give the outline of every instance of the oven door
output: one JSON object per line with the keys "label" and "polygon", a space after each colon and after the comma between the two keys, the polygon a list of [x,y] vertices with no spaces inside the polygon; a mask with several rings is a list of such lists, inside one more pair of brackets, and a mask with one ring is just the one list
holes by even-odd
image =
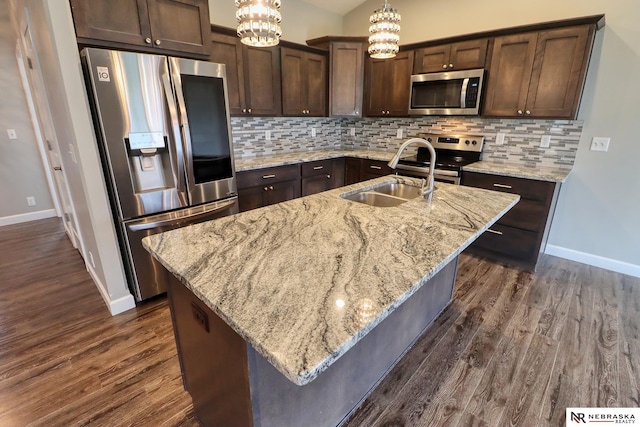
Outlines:
{"label": "oven door", "polygon": [[411,92],[409,110],[409,114],[416,115],[479,115],[480,99],[484,73],[483,69],[413,75],[411,79]]}

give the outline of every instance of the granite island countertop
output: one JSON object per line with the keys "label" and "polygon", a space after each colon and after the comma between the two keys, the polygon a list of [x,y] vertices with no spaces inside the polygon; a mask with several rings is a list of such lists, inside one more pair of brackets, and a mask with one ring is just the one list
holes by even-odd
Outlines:
{"label": "granite island countertop", "polygon": [[489,174],[513,177],[560,183],[565,182],[572,169],[568,169],[538,166],[533,167],[515,163],[509,163],[486,161],[479,161],[463,167],[463,171],[485,173]]}
{"label": "granite island countertop", "polygon": [[519,200],[520,196],[437,182],[432,202],[420,197],[395,207],[375,207],[343,199],[339,196],[394,180],[419,186],[419,180],[390,175],[345,187],[146,237],[142,243],[164,266],[288,379],[300,386],[310,382],[340,357],[452,260]]}

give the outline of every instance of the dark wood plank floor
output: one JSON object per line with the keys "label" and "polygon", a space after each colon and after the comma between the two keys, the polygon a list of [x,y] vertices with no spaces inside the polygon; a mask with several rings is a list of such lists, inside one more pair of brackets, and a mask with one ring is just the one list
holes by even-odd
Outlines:
{"label": "dark wood plank floor", "polygon": [[[640,279],[548,256],[544,257],[538,273],[530,274],[465,255],[461,257],[454,301],[345,425],[349,427],[374,426],[563,426],[566,406],[639,407],[640,401]],[[111,426],[197,426],[188,394],[182,388],[166,298],[159,298],[112,318],[85,269],[79,254],[72,248],[57,218],[0,228],[0,426],[67,426],[88,425]]]}

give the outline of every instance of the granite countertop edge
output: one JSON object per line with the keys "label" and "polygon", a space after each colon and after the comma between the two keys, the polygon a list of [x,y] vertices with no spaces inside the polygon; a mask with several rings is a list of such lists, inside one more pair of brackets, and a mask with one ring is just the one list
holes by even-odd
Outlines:
{"label": "granite countertop edge", "polygon": [[558,168],[538,166],[539,167],[528,166],[516,163],[503,162],[499,162],[483,160],[464,166],[462,171],[483,173],[497,175],[520,178],[560,183],[565,182],[571,172],[571,169]]}

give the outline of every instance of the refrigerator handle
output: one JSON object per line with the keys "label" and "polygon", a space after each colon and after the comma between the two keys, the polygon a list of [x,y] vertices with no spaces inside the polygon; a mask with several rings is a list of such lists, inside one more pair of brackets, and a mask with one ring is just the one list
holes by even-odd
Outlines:
{"label": "refrigerator handle", "polygon": [[[237,204],[237,196],[218,203],[210,209],[192,213],[188,211],[186,214],[177,216],[170,213],[159,215],[154,218],[146,218],[142,220],[128,223],[127,228],[133,231],[140,231],[163,227],[168,225],[181,224],[187,225],[196,222],[205,217],[213,216],[231,208]],[[236,210],[229,213],[230,214],[238,211]]]}
{"label": "refrigerator handle", "polygon": [[187,190],[185,180],[185,173],[184,169],[185,165],[182,140],[180,125],[177,108],[168,74],[163,72],[162,77],[162,81],[170,118],[174,144],[175,154],[173,163],[174,177],[177,184],[177,188],[187,203],[191,203],[187,195]]}
{"label": "refrigerator handle", "polygon": [[183,144],[185,159],[185,166],[187,183],[187,187],[190,193],[195,190],[195,180],[193,168],[193,163],[192,142],[190,136],[189,124],[187,114],[187,110],[182,89],[182,84],[179,65],[177,60],[175,58],[171,58],[170,67],[174,84],[174,88],[178,107],[178,114],[180,122],[180,127]]}

